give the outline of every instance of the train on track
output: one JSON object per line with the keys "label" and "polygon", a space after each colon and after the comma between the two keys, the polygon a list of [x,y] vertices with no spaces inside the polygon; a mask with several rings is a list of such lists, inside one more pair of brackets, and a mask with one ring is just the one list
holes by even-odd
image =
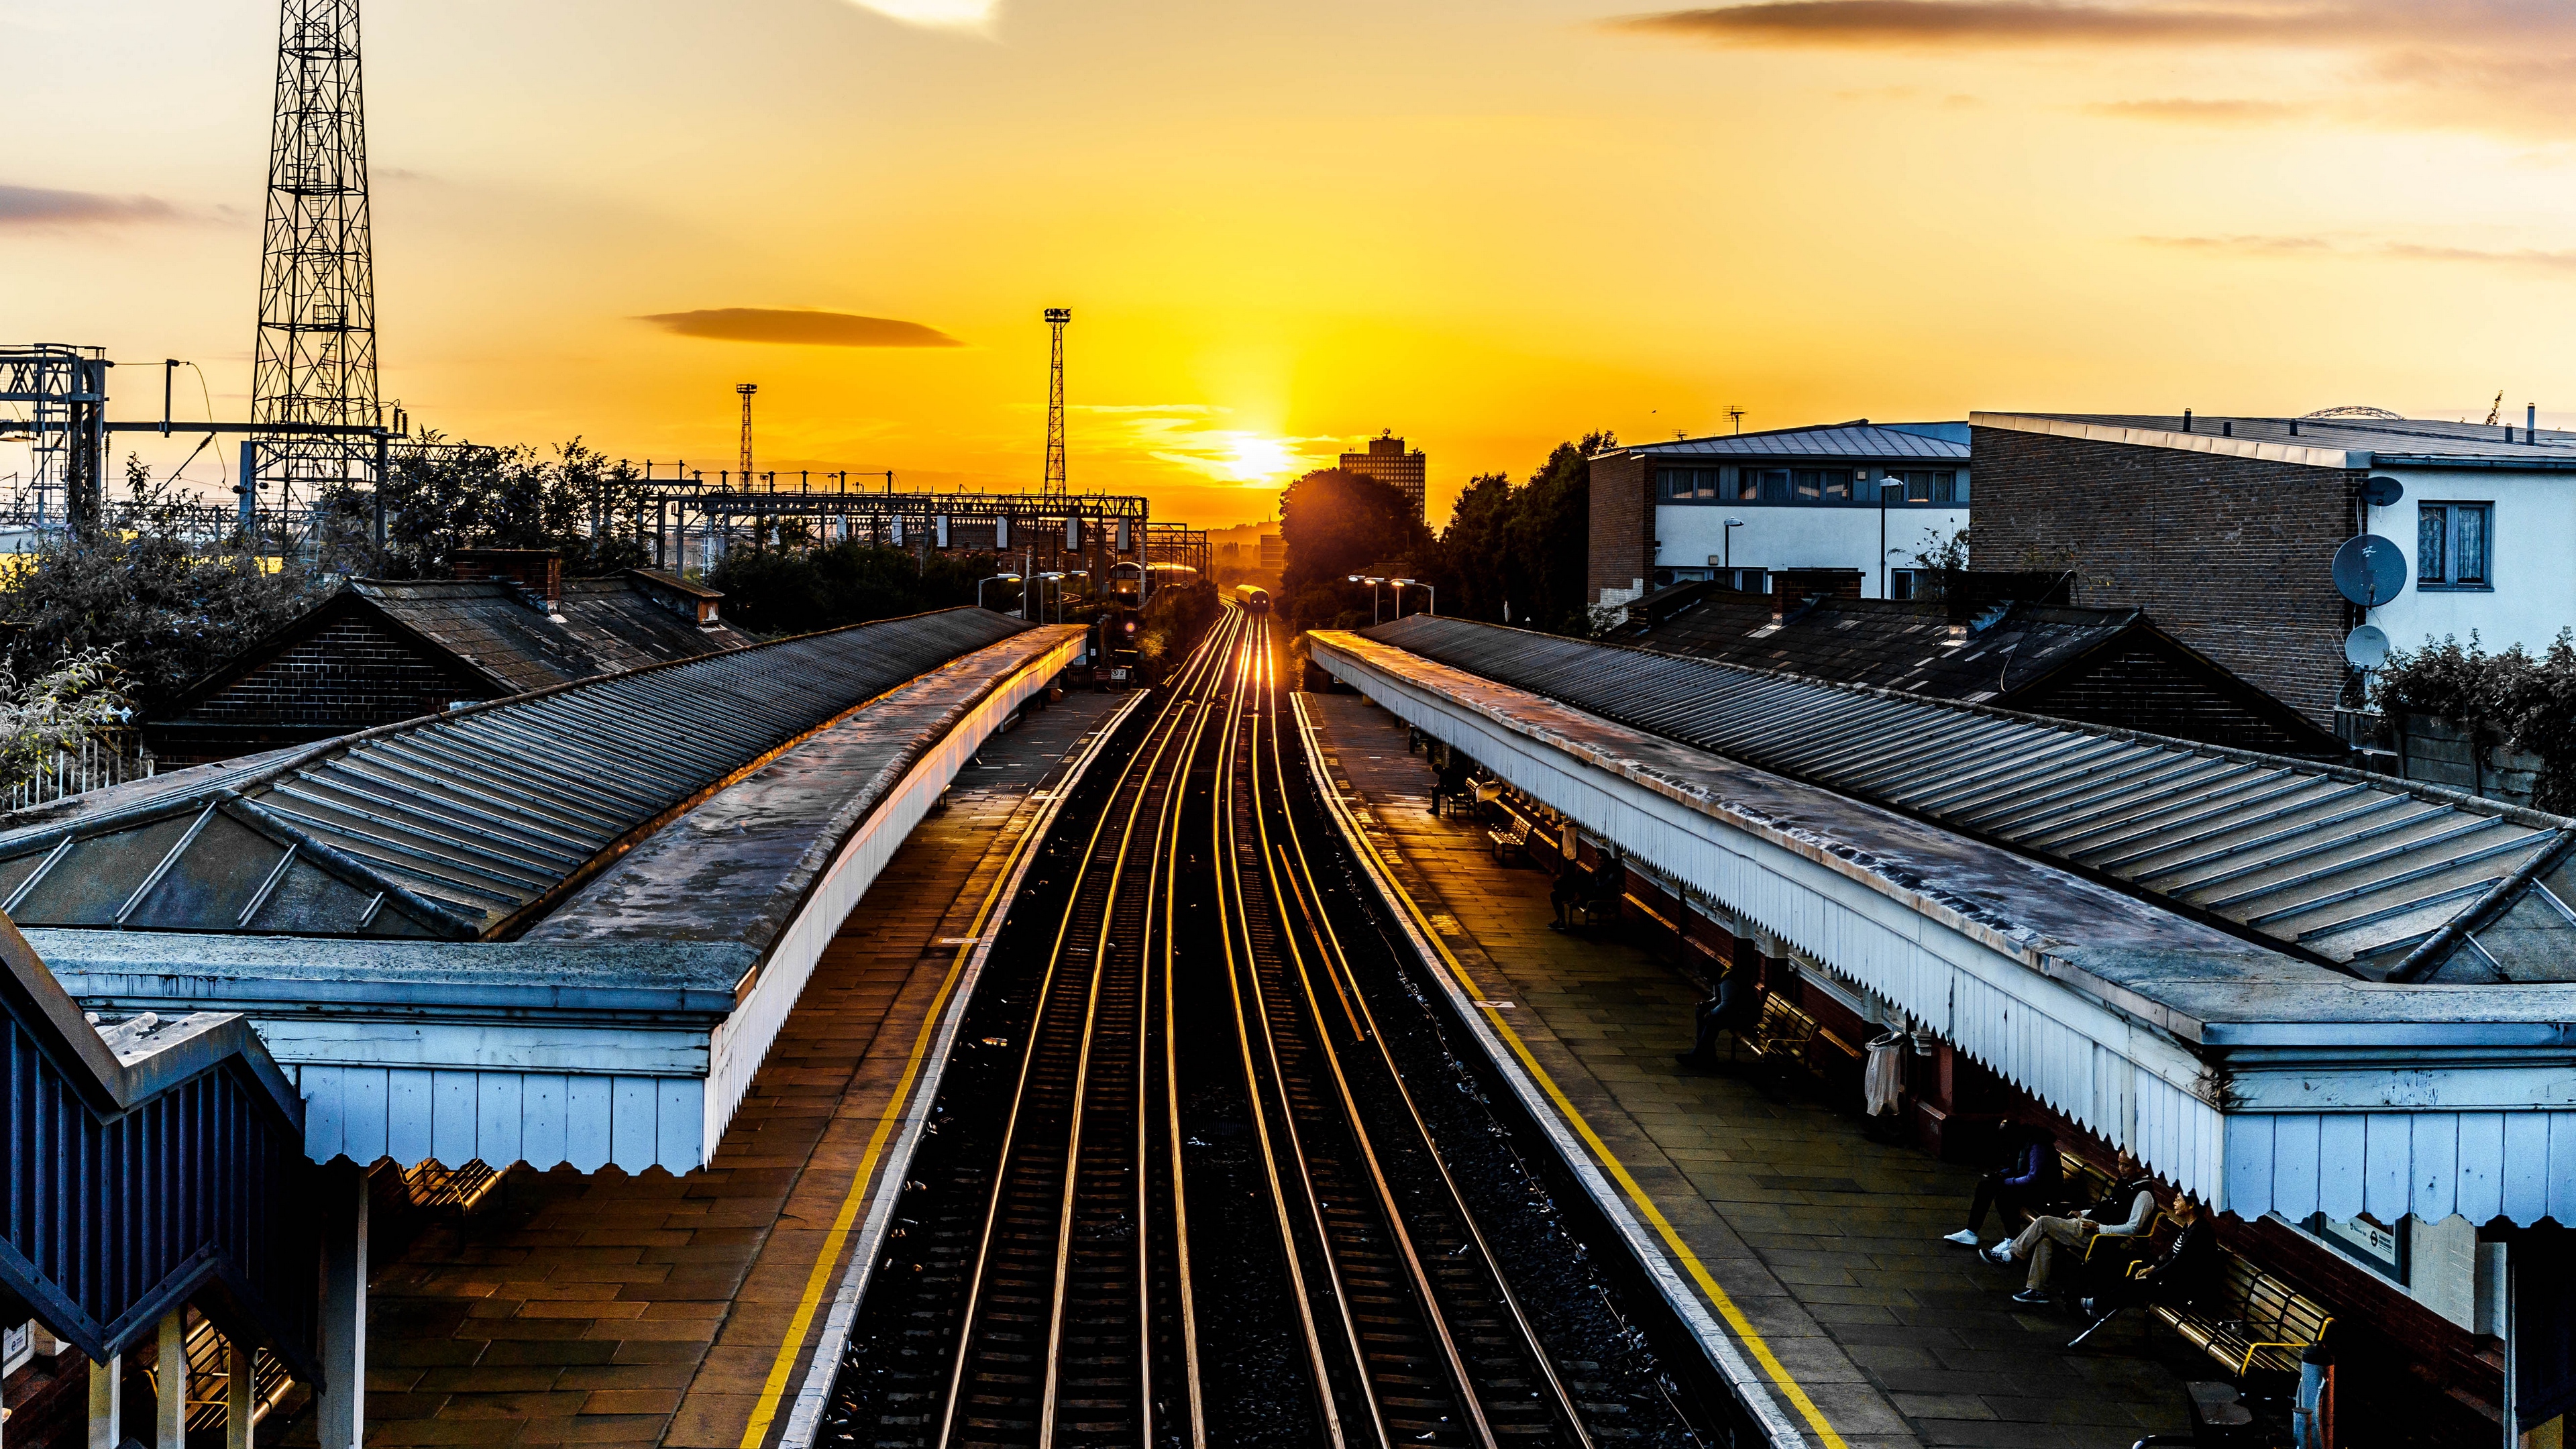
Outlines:
{"label": "train on track", "polygon": [[1254,614],[1267,614],[1270,610],[1270,596],[1265,588],[1249,584],[1238,584],[1234,591],[1235,600],[1246,612]]}

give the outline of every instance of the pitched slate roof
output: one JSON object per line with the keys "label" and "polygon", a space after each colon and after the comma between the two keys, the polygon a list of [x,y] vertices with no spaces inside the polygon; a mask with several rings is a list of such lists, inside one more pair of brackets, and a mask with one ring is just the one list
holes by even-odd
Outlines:
{"label": "pitched slate roof", "polygon": [[492,580],[351,581],[349,588],[396,622],[458,657],[512,693],[675,659],[693,657],[751,643],[751,638],[721,624],[707,629],[661,605],[627,579],[568,580],[554,610],[509,582]]}
{"label": "pitched slate roof", "polygon": [[2576,843],[2576,821],[2309,760],[2223,748],[1634,649],[1590,644],[1462,620],[1416,616],[1367,631],[1367,637],[1630,726],[2006,846],[2370,977],[2412,978],[2452,956],[2464,933],[2532,900],[2521,924],[2558,931],[2552,944],[2563,961],[2576,941],[2576,919],[2551,928],[2527,890],[2537,876],[2561,869]]}
{"label": "pitched slate roof", "polygon": [[1769,597],[1715,589],[1623,641],[1658,651],[1973,704],[1986,704],[2248,748],[2337,757],[2345,751],[2335,736],[2157,627],[2142,610],[2056,607],[2002,601],[1955,621],[1941,603],[1837,598],[1791,601],[1777,614]]}

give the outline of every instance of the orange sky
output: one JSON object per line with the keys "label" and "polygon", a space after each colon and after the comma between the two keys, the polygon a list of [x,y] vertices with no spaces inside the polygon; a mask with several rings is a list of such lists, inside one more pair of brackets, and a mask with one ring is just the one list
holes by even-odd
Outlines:
{"label": "orange sky", "polygon": [[[384,389],[423,423],[478,440],[548,442],[579,434],[616,455],[730,463],[735,382],[758,381],[762,467],[892,469],[915,483],[1023,487],[1039,480],[1047,305],[1070,305],[1073,483],[1152,495],[1158,516],[1219,525],[1262,517],[1280,480],[1388,426],[1430,451],[1435,516],[1475,471],[1527,472],[1556,440],[1605,425],[1632,439],[1721,429],[1730,403],[1755,427],[1856,417],[1959,417],[1972,408],[2283,412],[2362,402],[2434,417],[2483,412],[2492,393],[2576,418],[2558,341],[2572,300],[2576,13],[2539,3],[2023,3],[2007,0],[1812,0],[1667,13],[1566,0],[872,0],[365,0]],[[0,337],[104,343],[125,361],[195,360],[182,413],[245,411],[275,14],[274,0],[0,0],[0,42],[12,57],[13,148],[0,165]],[[726,340],[643,319],[732,309],[815,309],[911,324],[955,347]],[[156,415],[158,376],[124,374],[118,415]]]}

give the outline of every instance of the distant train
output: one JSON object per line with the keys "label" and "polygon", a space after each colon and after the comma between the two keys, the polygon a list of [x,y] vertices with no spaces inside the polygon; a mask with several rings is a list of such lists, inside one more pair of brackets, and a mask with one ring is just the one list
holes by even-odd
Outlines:
{"label": "distant train", "polygon": [[1145,564],[1140,577],[1137,564],[1123,563],[1117,566],[1110,588],[1112,593],[1132,603],[1139,601],[1140,588],[1144,598],[1150,598],[1169,588],[1197,586],[1201,580],[1200,572],[1192,566],[1168,563]]}
{"label": "distant train", "polygon": [[1235,589],[1236,602],[1249,613],[1262,614],[1270,612],[1270,598],[1265,588],[1247,584],[1240,584]]}

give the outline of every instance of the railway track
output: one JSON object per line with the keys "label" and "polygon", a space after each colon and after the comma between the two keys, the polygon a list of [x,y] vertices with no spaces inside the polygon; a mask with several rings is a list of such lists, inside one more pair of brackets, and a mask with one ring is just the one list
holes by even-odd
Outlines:
{"label": "railway track", "polygon": [[974,1003],[837,1386],[822,1441],[833,1446],[1141,1446],[1582,1446],[1598,1442],[1583,1384],[1552,1356],[1397,1063],[1352,956],[1385,951],[1308,855],[1326,849],[1304,794],[1302,755],[1283,751],[1277,639],[1268,618],[1229,608],[1138,727],[1115,778],[1086,785],[1087,808],[1060,821],[1042,874],[994,947],[1001,971]]}

